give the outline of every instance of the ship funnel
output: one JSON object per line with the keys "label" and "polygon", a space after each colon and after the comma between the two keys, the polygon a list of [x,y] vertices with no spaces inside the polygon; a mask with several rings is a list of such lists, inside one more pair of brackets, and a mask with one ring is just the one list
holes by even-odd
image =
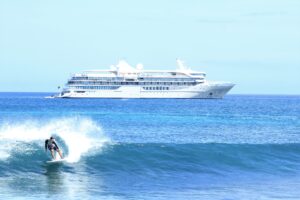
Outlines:
{"label": "ship funnel", "polygon": [[180,71],[185,71],[189,70],[187,66],[185,65],[184,61],[180,60],[181,59],[176,59],[177,67],[178,67]]}
{"label": "ship funnel", "polygon": [[134,73],[136,72],[136,69],[131,66],[124,60],[120,60],[118,64],[116,65],[118,72],[119,73],[123,74]]}

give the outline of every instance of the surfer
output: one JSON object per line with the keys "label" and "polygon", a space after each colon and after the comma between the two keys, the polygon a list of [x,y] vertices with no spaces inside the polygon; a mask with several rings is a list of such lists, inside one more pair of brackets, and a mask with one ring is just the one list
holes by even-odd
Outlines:
{"label": "surfer", "polygon": [[51,153],[52,159],[55,159],[55,152],[56,150],[59,154],[62,160],[63,158],[62,153],[55,141],[55,140],[51,135],[50,139],[46,139],[45,142],[45,150],[46,152],[48,148],[49,149]]}

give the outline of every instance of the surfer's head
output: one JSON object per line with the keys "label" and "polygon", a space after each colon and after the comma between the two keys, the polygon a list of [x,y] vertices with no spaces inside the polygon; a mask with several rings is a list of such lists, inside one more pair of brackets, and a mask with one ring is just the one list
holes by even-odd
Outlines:
{"label": "surfer's head", "polygon": [[50,140],[54,140],[54,137],[52,136],[51,135]]}

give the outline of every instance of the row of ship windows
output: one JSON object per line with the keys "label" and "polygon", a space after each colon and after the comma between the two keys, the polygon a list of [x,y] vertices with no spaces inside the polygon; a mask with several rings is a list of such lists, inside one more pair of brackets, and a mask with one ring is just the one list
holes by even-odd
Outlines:
{"label": "row of ship windows", "polygon": [[124,80],[124,78],[120,77],[112,77],[114,78],[110,77],[72,77],[71,80],[107,80],[111,81]]}
{"label": "row of ship windows", "polygon": [[169,90],[169,87],[143,87],[144,90]]}
{"label": "row of ship windows", "polygon": [[[104,90],[114,90],[120,88],[116,86],[77,86],[73,88],[80,89],[89,89]],[[169,90],[169,87],[160,87],[162,86],[158,87],[159,86],[155,87],[143,87],[144,90]]]}
{"label": "row of ship windows", "polygon": [[106,90],[112,90],[117,89],[120,87],[118,86],[77,86],[73,88],[80,89],[91,89]]}
{"label": "row of ship windows", "polygon": [[163,78],[138,78],[139,81],[187,81],[202,80],[204,79],[204,77],[194,78],[188,77],[178,78],[167,77]]}
{"label": "row of ship windows", "polygon": [[198,83],[194,82],[85,82],[79,81],[73,82],[75,81],[69,81],[68,84],[71,85],[80,85],[78,84],[87,85],[190,85],[195,85]]}
{"label": "row of ship windows", "polygon": [[[136,79],[127,79],[120,77],[86,77],[72,77],[71,80],[72,81],[88,80],[97,81],[125,81],[135,81]],[[144,78],[140,77],[142,78],[138,78],[139,81],[166,81],[166,79],[169,81],[186,81],[191,80],[193,81],[197,79],[200,80],[201,80],[205,78],[192,78],[188,77],[184,78]]]}

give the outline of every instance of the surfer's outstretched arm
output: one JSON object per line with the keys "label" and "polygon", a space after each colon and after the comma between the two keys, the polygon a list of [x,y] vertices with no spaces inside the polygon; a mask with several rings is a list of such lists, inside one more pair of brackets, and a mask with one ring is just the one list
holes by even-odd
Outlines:
{"label": "surfer's outstretched arm", "polygon": [[45,139],[45,151],[47,151],[48,142],[48,138],[46,141]]}

